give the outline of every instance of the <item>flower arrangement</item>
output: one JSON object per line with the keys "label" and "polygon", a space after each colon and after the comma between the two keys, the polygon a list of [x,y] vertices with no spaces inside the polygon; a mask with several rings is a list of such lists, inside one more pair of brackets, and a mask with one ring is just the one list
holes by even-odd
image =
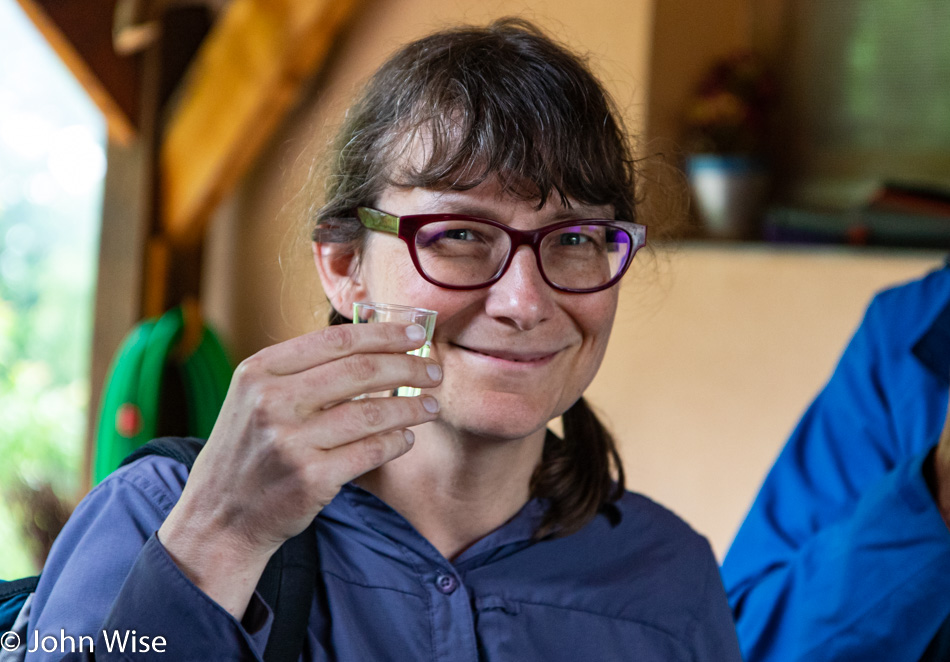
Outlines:
{"label": "flower arrangement", "polygon": [[740,51],[715,62],[703,78],[690,98],[685,117],[686,140],[690,153],[701,153],[757,155],[763,152],[767,138],[768,119],[774,100],[775,85],[765,62],[758,54],[750,51]]}

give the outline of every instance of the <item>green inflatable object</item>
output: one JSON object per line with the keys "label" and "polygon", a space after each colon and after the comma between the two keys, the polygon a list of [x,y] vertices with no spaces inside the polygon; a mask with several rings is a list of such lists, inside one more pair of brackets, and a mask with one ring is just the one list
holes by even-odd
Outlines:
{"label": "green inflatable object", "polygon": [[95,454],[93,465],[93,484],[97,484],[113,471],[128,454],[151,439],[164,434],[158,428],[161,403],[168,386],[162,382],[170,367],[176,369],[180,375],[187,415],[187,435],[205,439],[210,434],[227,392],[233,371],[233,367],[218,337],[210,328],[202,324],[193,338],[186,331],[186,316],[182,307],[175,307],[159,318],[140,322],[124,339],[111,365],[102,396],[97,428]]}

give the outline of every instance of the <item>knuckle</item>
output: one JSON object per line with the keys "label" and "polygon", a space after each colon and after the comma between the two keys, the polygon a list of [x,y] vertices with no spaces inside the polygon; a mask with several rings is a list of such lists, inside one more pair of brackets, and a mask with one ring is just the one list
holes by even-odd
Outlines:
{"label": "knuckle", "polygon": [[376,398],[368,398],[360,401],[360,414],[363,421],[366,425],[372,428],[376,428],[382,425],[384,417],[383,409],[378,402]]}
{"label": "knuckle", "polygon": [[275,387],[268,385],[260,385],[255,389],[254,398],[254,409],[257,411],[268,411],[274,408],[275,404],[281,399],[278,391]]}
{"label": "knuckle", "polygon": [[298,402],[293,405],[293,414],[296,419],[301,421],[307,419],[313,414],[315,410],[313,406],[305,402]]}
{"label": "knuckle", "polygon": [[250,402],[250,415],[255,428],[259,430],[274,428],[279,417],[276,410],[285,397],[276,386],[265,384],[258,384],[253,387]]}
{"label": "knuckle", "polygon": [[270,412],[266,407],[253,406],[249,416],[250,423],[258,438],[268,444],[272,442],[274,436],[273,431],[273,420]]}
{"label": "knuckle", "polygon": [[329,348],[341,352],[346,352],[351,348],[353,343],[352,330],[348,325],[334,325],[326,328],[323,333],[323,337],[324,341]]}
{"label": "knuckle", "polygon": [[366,439],[364,443],[363,453],[363,459],[368,467],[376,467],[385,463],[388,458],[387,446],[382,438],[377,436]]}
{"label": "knuckle", "polygon": [[347,369],[352,376],[359,382],[365,382],[370,380],[377,372],[377,367],[375,363],[369,356],[360,354],[353,356],[347,359]]}
{"label": "knuckle", "polygon": [[261,359],[258,353],[241,361],[233,373],[233,381],[238,384],[246,386],[254,381],[261,372]]}

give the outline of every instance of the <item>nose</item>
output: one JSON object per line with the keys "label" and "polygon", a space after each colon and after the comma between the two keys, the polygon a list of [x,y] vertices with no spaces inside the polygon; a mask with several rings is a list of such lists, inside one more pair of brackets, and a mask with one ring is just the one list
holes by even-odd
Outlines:
{"label": "nose", "polygon": [[493,317],[504,320],[521,330],[530,330],[550,316],[554,303],[553,298],[555,291],[543,280],[534,254],[529,246],[521,246],[515,252],[507,270],[500,279],[489,287],[485,305],[487,313]]}

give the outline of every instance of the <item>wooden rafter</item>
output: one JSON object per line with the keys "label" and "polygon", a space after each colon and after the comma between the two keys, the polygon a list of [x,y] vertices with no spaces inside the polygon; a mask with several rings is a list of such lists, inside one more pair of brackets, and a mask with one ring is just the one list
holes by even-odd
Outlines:
{"label": "wooden rafter", "polygon": [[320,67],[336,35],[357,4],[356,0],[233,0],[208,35],[189,71],[179,102],[169,119],[160,150],[162,228],[169,239],[177,246],[192,246],[198,242],[215,207],[243,175],[293,103],[302,84]]}
{"label": "wooden rafter", "polygon": [[105,116],[110,139],[120,144],[128,144],[136,135],[140,63],[136,57],[118,55],[113,48],[112,35],[112,19],[116,0],[84,0],[80,2],[58,2],[54,0],[18,0],[19,4],[30,19]]}

